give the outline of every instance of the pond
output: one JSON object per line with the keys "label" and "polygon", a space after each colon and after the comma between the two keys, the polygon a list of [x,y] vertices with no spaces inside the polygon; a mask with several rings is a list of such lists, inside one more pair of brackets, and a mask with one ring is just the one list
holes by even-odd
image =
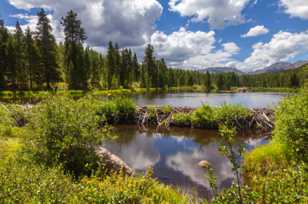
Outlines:
{"label": "pond", "polygon": [[214,106],[225,104],[236,104],[244,106],[250,108],[270,108],[276,106],[282,99],[288,95],[284,93],[267,93],[251,92],[246,93],[208,93],[210,94],[202,93],[181,93],[159,94],[145,95],[141,95],[133,96],[138,106],[153,105],[168,105],[177,106],[198,107],[205,103]]}
{"label": "pond", "polygon": [[[169,131],[159,132],[153,130],[149,130],[145,132],[139,131],[136,126],[117,126],[115,131],[119,135],[118,139],[112,142],[107,142],[102,145],[123,159],[135,172],[144,174],[148,168],[153,167],[154,177],[163,183],[172,185],[180,189],[185,192],[201,197],[210,197],[209,185],[205,178],[204,170],[197,164],[202,160],[206,160],[210,162],[214,169],[218,182],[218,187],[222,189],[230,186],[233,180],[233,174],[231,170],[231,165],[227,158],[221,155],[218,148],[221,142],[216,131],[210,131],[194,129],[180,128],[173,128]],[[249,151],[259,145],[266,143],[268,141],[263,137],[257,136],[251,133],[242,133],[237,138],[237,143],[244,143]]]}

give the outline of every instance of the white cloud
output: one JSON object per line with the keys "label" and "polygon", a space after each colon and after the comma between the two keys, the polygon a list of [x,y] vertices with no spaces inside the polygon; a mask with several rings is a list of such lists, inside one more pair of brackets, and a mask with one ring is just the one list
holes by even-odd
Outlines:
{"label": "white cloud", "polygon": [[196,32],[188,31],[184,28],[180,28],[179,31],[174,32],[168,35],[162,32],[157,31],[152,35],[150,43],[153,45],[159,56],[165,58],[171,67],[172,66],[186,68],[204,68],[212,66],[222,66],[227,63],[232,62],[231,57],[239,52],[240,48],[233,42],[229,42],[222,45],[222,49],[217,49],[215,46],[216,41],[215,38],[215,32],[213,31],[206,32],[198,31]]}
{"label": "white cloud", "polygon": [[293,33],[285,32],[280,31],[274,35],[270,42],[266,43],[258,43],[253,46],[253,51],[249,57],[245,59],[243,63],[239,63],[238,66],[243,69],[259,69],[270,65],[280,61],[288,61],[296,57],[308,52],[308,31],[301,32],[297,33]]}
{"label": "white cloud", "polygon": [[281,0],[281,5],[285,8],[285,12],[293,17],[297,17],[305,19],[308,19],[308,1],[306,0]]}
{"label": "white cloud", "polygon": [[[32,30],[30,31],[35,31],[36,29],[38,18],[36,15],[18,14],[14,14],[16,15],[11,15],[11,17],[21,20],[27,21],[26,22],[25,24],[21,25],[22,30],[25,31],[27,28],[28,27]],[[56,28],[59,26],[57,22],[51,14],[47,15],[47,16],[49,19],[53,28],[53,33],[57,41],[63,41],[65,35]],[[15,26],[7,26],[8,29],[12,32],[16,31],[15,30]]]}
{"label": "white cloud", "polygon": [[231,42],[223,44],[224,50],[225,52],[233,54],[237,54],[240,50],[240,49],[234,42]]}
{"label": "white cloud", "polygon": [[250,0],[219,0],[221,1],[215,0],[170,0],[169,3],[170,10],[176,12],[180,13],[181,16],[191,17],[193,21],[202,21],[207,20],[212,28],[221,28],[227,25],[233,25],[241,23],[245,21],[244,16],[243,18],[242,13],[243,9],[249,4]]}
{"label": "white cloud", "polygon": [[107,0],[58,0],[57,1],[51,0],[9,0],[10,3],[18,8],[29,9],[39,7],[43,7],[53,11],[54,22],[58,22],[56,28],[60,28],[59,23],[61,17],[65,15],[71,9],[77,12],[84,26],[88,36],[88,44],[92,46],[98,47],[106,45],[110,40],[119,43],[120,46],[134,46],[143,45],[154,32],[154,23],[161,15],[163,9],[160,3],[156,0]]}
{"label": "white cloud", "polygon": [[252,37],[254,37],[266,34],[270,31],[266,28],[266,27],[262,25],[257,25],[259,26],[256,26],[250,29],[246,34],[242,35],[243,38]]}

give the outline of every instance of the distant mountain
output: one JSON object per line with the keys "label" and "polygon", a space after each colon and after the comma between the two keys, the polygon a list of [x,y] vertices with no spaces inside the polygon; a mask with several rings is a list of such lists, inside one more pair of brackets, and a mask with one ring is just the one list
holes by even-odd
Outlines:
{"label": "distant mountain", "polygon": [[293,63],[283,62],[279,62],[275,63],[270,66],[252,72],[249,74],[254,74],[271,73],[278,72],[287,70],[294,69],[298,68],[306,64],[308,64],[308,61],[298,61],[300,62]]}
{"label": "distant mountain", "polygon": [[217,74],[218,73],[231,73],[233,72],[239,74],[243,74],[243,72],[236,68],[230,67],[211,67],[201,70],[201,72],[205,72],[204,73],[208,71],[211,73]]}

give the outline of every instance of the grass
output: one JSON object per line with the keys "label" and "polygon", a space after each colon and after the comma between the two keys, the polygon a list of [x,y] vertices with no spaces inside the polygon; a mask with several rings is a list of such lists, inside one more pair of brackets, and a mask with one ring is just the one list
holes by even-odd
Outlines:
{"label": "grass", "polygon": [[245,182],[247,184],[258,194],[259,198],[258,203],[308,203],[308,193],[307,184],[308,180],[307,167],[307,137],[308,133],[307,126],[307,120],[308,108],[307,101],[308,97],[307,92],[302,92],[300,94],[285,100],[280,104],[276,111],[276,124],[273,136],[273,140],[268,144],[257,148],[251,152],[245,154],[244,159],[244,165],[243,170]]}
{"label": "grass", "polygon": [[244,166],[245,170],[244,174],[247,181],[251,180],[257,175],[265,175],[268,170],[276,167],[285,166],[287,162],[286,163],[287,160],[285,152],[285,145],[276,142],[272,142],[270,143],[257,148],[252,151],[245,154],[244,157]]}
{"label": "grass", "polygon": [[250,86],[249,91],[254,92],[275,92],[280,93],[278,92],[285,93],[296,93],[300,91],[300,89],[299,88],[295,88],[279,87],[251,87]]}
{"label": "grass", "polygon": [[241,106],[235,105],[224,105],[217,107],[211,107],[205,104],[195,110],[189,114],[182,113],[178,113],[173,116],[173,121],[176,126],[191,126],[199,128],[214,129],[218,129],[219,124],[226,124],[231,126],[235,126],[240,128],[241,123],[244,123],[247,118],[250,117],[251,113],[248,109]]}

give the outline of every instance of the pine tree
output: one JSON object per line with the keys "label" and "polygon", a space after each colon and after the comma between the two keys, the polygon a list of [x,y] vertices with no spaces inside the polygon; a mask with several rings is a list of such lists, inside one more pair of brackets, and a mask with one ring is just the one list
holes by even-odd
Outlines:
{"label": "pine tree", "polygon": [[206,72],[205,80],[205,84],[206,92],[208,92],[208,94],[211,90],[212,84],[211,77],[211,73],[210,75],[209,71]]}
{"label": "pine tree", "polygon": [[16,25],[16,29],[14,37],[15,41],[14,43],[16,56],[15,54],[16,61],[14,71],[13,82],[14,80],[14,87],[18,89],[27,89],[28,82],[26,66],[25,67],[26,62],[25,43],[25,37],[22,29],[18,21],[17,21]]}
{"label": "pine tree", "polygon": [[157,87],[162,88],[162,89],[166,87],[167,85],[167,79],[168,81],[167,74],[167,69],[168,69],[167,67],[164,59],[162,59],[157,62],[158,72],[158,82]]}
{"label": "pine tree", "polygon": [[41,57],[39,51],[39,49],[36,42],[33,38],[30,28],[28,27],[26,30],[25,38],[26,56],[26,68],[28,76],[29,82],[29,86],[30,90],[33,90],[34,86],[34,84],[37,86],[42,83],[43,83],[41,76],[42,72],[43,72],[41,64]]}
{"label": "pine tree", "polygon": [[140,65],[139,67],[138,59],[136,54],[135,52],[133,58],[132,62],[133,76],[133,81],[140,81]]}
{"label": "pine tree", "polygon": [[224,80],[223,74],[218,74],[217,79],[216,86],[217,84],[217,89],[219,90],[223,90],[224,88],[225,83]]}
{"label": "pine tree", "polygon": [[52,28],[50,24],[50,21],[44,9],[41,9],[38,13],[38,19],[36,37],[38,44],[41,56],[41,61],[43,68],[43,72],[41,76],[43,77],[47,89],[51,89],[51,83],[58,82],[60,79],[60,75],[59,66],[57,62],[57,51],[55,39],[53,35],[52,34]]}
{"label": "pine tree", "polygon": [[84,60],[89,60],[87,54],[89,54],[84,52],[83,43],[86,39],[85,31],[81,26],[81,21],[77,17],[77,13],[71,10],[70,10],[65,17],[62,17],[61,23],[64,27],[65,41],[65,63],[66,71],[68,78],[67,80],[69,84],[70,89],[87,89],[88,85],[89,74],[90,68],[90,63]]}
{"label": "pine tree", "polygon": [[0,90],[2,90],[6,88],[6,75],[8,67],[7,49],[8,49],[9,34],[8,30],[5,28],[3,20],[0,20]]}
{"label": "pine tree", "polygon": [[156,87],[157,83],[157,78],[158,72],[157,74],[157,69],[155,61],[154,52],[154,48],[153,46],[149,44],[146,49],[145,52],[144,61],[143,61],[145,76],[146,76],[147,86],[148,88],[154,86]]}
{"label": "pine tree", "polygon": [[290,84],[292,88],[298,88],[300,85],[300,81],[296,73],[292,73],[291,77],[290,78]]}
{"label": "pine tree", "polygon": [[112,88],[112,80],[115,73],[115,61],[114,50],[113,43],[111,42],[109,42],[107,54],[107,66],[106,64],[107,70],[107,88],[110,89]]}

